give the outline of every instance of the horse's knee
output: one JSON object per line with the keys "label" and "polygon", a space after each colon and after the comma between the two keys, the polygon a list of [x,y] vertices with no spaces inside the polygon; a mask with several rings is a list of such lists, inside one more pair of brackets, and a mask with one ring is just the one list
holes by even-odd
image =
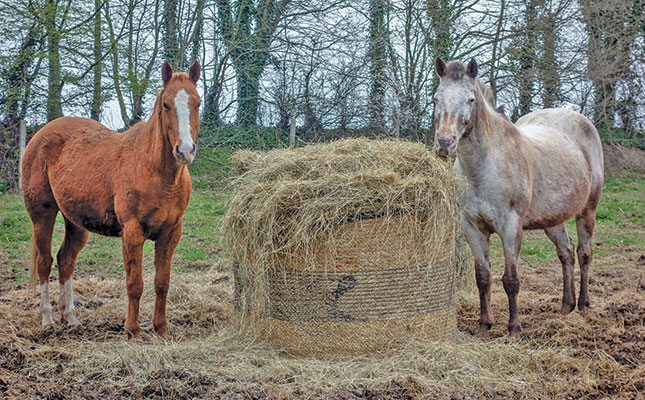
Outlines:
{"label": "horse's knee", "polygon": [[53,258],[51,254],[47,253],[40,252],[36,257],[37,269],[39,276],[46,279],[49,275],[51,271],[51,267],[53,262]]}
{"label": "horse's knee", "polygon": [[137,300],[141,298],[143,290],[143,282],[141,281],[137,281],[133,282],[128,282],[126,286],[127,290],[128,297],[131,299],[137,299]]}
{"label": "horse's knee", "polygon": [[504,274],[502,278],[503,286],[508,296],[509,295],[515,295],[519,293],[520,285],[519,279],[516,277],[511,276],[506,274]]}
{"label": "horse's knee", "polygon": [[574,264],[575,262],[574,256],[575,254],[575,248],[572,240],[570,236],[567,235],[567,239],[566,246],[564,250],[566,259],[563,262],[561,258],[561,262]]}
{"label": "horse's knee", "polygon": [[588,266],[591,261],[592,254],[591,247],[590,245],[580,245],[577,249],[577,253],[579,261],[581,268],[584,268]]}
{"label": "horse's knee", "polygon": [[475,263],[475,267],[477,286],[480,291],[486,291],[490,286],[490,273],[488,269],[485,265],[479,263]]}
{"label": "horse's knee", "polygon": [[167,295],[169,288],[169,284],[164,282],[165,283],[155,283],[155,292],[158,297],[164,297]]}

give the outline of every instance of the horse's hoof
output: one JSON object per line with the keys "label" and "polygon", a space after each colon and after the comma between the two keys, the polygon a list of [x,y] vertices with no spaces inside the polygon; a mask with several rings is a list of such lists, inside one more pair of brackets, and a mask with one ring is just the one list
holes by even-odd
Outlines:
{"label": "horse's hoof", "polygon": [[512,339],[519,340],[521,336],[520,334],[521,332],[521,326],[519,325],[509,325],[508,328],[509,335]]}
{"label": "horse's hoof", "polygon": [[491,325],[481,324],[478,329],[475,336],[481,339],[485,339],[489,338],[490,334],[489,330],[490,330]]}
{"label": "horse's hoof", "polygon": [[169,340],[173,338],[172,337],[169,332],[164,332],[166,333],[157,333],[157,336],[161,339],[165,340]]}
{"label": "horse's hoof", "polygon": [[41,324],[44,327],[50,327],[55,325],[55,324],[51,316],[47,317],[43,317]]}
{"label": "horse's hoof", "polygon": [[82,325],[78,320],[77,318],[72,316],[73,317],[71,317],[67,319],[67,323],[68,327],[73,328],[78,327]]}
{"label": "horse's hoof", "polygon": [[133,341],[141,341],[142,339],[139,327],[137,325],[136,329],[129,329],[125,328],[127,334],[128,340]]}
{"label": "horse's hoof", "polygon": [[583,312],[589,309],[590,308],[590,304],[589,300],[585,299],[583,301],[579,301],[578,304],[578,310],[581,312]]}
{"label": "horse's hoof", "polygon": [[574,310],[575,306],[575,303],[571,304],[565,304],[563,303],[561,307],[560,313],[563,315],[569,314],[570,313]]}
{"label": "horse's hoof", "polygon": [[166,326],[165,328],[155,329],[156,334],[161,338],[164,339],[171,339],[171,336]]}
{"label": "horse's hoof", "polygon": [[128,333],[128,341],[132,343],[143,343],[143,339],[140,333],[133,334],[129,332]]}

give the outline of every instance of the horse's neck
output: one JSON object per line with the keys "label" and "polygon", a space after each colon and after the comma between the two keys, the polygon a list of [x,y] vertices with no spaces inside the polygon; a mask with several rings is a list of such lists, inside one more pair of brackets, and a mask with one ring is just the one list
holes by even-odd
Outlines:
{"label": "horse's neck", "polygon": [[150,120],[141,127],[136,151],[137,157],[136,163],[142,168],[152,173],[157,175],[168,184],[177,183],[178,179],[181,175],[185,166],[178,164],[174,157],[172,147],[161,132],[157,122],[156,114],[153,114]]}
{"label": "horse's neck", "polygon": [[479,182],[490,177],[491,173],[491,169],[495,167],[496,154],[504,149],[507,145],[505,136],[511,131],[517,131],[511,122],[499,114],[491,107],[481,102],[481,106],[476,110],[475,121],[472,129],[470,133],[467,137],[461,139],[457,151],[458,161],[461,170],[466,176],[469,181]]}

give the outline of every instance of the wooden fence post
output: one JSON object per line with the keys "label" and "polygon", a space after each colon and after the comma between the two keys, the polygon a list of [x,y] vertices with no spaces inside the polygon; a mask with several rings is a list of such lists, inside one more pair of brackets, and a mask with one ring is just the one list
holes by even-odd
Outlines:
{"label": "wooden fence post", "polygon": [[18,164],[19,171],[19,175],[18,188],[22,191],[22,166],[23,156],[25,151],[26,145],[26,122],[24,119],[20,121],[20,135],[19,144],[20,148],[19,155],[19,166]]}
{"label": "wooden fence post", "polygon": [[296,121],[295,117],[292,117],[291,120],[290,128],[289,143],[289,147],[292,148],[295,146],[296,125]]}

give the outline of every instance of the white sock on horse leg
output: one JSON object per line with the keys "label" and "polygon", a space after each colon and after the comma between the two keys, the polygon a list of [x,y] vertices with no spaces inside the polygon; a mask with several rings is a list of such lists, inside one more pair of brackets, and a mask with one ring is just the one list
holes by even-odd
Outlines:
{"label": "white sock on horse leg", "polygon": [[50,302],[49,293],[49,284],[50,283],[46,282],[40,286],[41,301],[40,308],[42,316],[42,325],[44,326],[51,325],[55,325],[52,316],[52,307]]}
{"label": "white sock on horse leg", "polygon": [[65,283],[61,285],[60,292],[60,298],[59,305],[62,317],[62,322],[67,322],[71,326],[77,326],[81,324],[77,319],[74,314],[73,289],[72,282],[72,278],[69,278]]}

